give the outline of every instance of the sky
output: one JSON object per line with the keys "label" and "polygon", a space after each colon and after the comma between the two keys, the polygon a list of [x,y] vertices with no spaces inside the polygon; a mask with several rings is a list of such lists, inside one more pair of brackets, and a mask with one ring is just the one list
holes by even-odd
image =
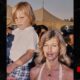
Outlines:
{"label": "sky", "polygon": [[[55,16],[60,18],[61,19],[71,19],[69,18],[73,17],[74,13],[73,15],[73,8],[74,4],[73,6],[73,0],[11,0],[7,0],[7,4],[11,6],[13,6],[17,4],[18,2],[22,1],[26,1],[30,3],[34,10],[36,10],[43,7],[49,12],[53,15],[55,15]],[[44,1],[44,3],[42,2]]]}

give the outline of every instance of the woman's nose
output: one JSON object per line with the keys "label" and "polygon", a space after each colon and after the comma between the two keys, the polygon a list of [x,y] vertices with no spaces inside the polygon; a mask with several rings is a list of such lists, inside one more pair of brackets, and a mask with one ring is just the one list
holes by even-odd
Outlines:
{"label": "woman's nose", "polygon": [[52,51],[52,47],[50,46],[48,46],[48,52],[51,52]]}

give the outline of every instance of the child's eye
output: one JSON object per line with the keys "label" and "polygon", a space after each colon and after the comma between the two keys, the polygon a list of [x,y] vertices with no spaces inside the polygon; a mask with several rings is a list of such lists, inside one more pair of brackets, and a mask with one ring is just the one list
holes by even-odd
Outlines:
{"label": "child's eye", "polygon": [[49,45],[44,44],[44,47]]}
{"label": "child's eye", "polygon": [[19,18],[23,18],[25,17],[21,17]]}

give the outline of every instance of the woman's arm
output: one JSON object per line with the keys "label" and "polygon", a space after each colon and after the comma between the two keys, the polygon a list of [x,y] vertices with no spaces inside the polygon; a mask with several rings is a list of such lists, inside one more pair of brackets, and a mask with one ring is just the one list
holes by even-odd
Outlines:
{"label": "woman's arm", "polygon": [[34,74],[35,70],[33,69],[31,69],[30,74],[30,80],[35,80],[35,72]]}
{"label": "woman's arm", "polygon": [[36,66],[34,67],[30,70],[30,80],[37,80],[40,69],[41,68]]}
{"label": "woman's arm", "polygon": [[74,80],[74,77],[73,70],[68,67],[64,65],[62,65],[63,69],[64,77],[63,75],[63,80]]}

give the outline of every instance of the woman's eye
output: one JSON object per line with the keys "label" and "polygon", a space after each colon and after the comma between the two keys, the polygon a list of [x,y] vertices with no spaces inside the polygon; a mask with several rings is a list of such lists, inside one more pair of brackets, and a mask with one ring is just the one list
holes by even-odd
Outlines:
{"label": "woman's eye", "polygon": [[52,45],[52,47],[56,47],[58,45]]}

